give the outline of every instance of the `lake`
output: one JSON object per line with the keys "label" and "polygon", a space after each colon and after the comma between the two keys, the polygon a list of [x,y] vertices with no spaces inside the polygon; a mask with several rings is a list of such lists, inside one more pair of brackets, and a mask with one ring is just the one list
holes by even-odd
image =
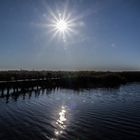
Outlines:
{"label": "lake", "polygon": [[40,89],[31,91],[27,91],[22,93],[12,93],[11,89],[8,94],[0,90],[0,140],[113,140],[129,140],[129,139],[133,140],[140,139],[140,83],[133,83],[131,84],[124,85],[117,88],[106,88],[84,89],[75,90],[69,89],[62,89],[58,88],[52,89]]}

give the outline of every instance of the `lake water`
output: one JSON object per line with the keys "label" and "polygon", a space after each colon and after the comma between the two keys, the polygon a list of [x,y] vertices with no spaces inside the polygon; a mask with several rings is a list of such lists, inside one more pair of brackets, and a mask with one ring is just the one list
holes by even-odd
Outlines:
{"label": "lake water", "polygon": [[123,139],[130,140],[140,139],[140,84],[133,83],[128,85],[122,86],[116,89],[107,89],[103,88],[97,89],[69,90],[71,89],[47,89],[32,91],[20,94],[12,94],[12,90],[11,93],[6,95],[5,91],[2,96],[0,90],[0,140],[125,140]]}

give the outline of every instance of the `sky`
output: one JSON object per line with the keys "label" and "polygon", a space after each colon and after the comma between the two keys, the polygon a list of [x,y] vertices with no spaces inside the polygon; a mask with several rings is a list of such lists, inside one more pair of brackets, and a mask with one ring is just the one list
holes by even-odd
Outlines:
{"label": "sky", "polygon": [[[140,1],[138,0],[0,0],[0,70],[17,70],[21,69],[32,70],[140,70]],[[64,14],[68,21],[72,21],[71,31],[64,32],[65,40],[61,33],[57,28],[58,34],[54,31],[54,25],[56,25],[59,20],[56,23],[55,17],[59,17]]]}

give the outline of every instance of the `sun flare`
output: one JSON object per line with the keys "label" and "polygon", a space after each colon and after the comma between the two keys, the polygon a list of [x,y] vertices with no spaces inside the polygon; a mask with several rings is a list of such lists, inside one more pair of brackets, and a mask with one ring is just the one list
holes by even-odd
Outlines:
{"label": "sun flare", "polygon": [[68,30],[68,23],[64,20],[60,20],[56,22],[56,29],[60,32],[64,32]]}
{"label": "sun flare", "polygon": [[66,11],[62,13],[55,13],[51,11],[50,14],[52,16],[48,19],[50,20],[48,25],[49,29],[52,33],[52,39],[56,37],[60,38],[61,39],[65,42],[67,41],[68,37],[72,37],[73,36],[71,35],[76,33],[76,28],[75,30],[76,24],[76,19],[72,18],[72,15],[71,14],[66,12]]}

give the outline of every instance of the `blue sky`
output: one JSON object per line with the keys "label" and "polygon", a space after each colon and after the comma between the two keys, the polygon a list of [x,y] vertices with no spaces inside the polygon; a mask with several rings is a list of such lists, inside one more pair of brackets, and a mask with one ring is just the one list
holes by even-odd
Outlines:
{"label": "blue sky", "polygon": [[[31,69],[44,70],[140,70],[140,31],[140,0],[0,0],[0,70],[11,69]],[[51,10],[56,15],[63,12],[67,5],[67,15],[71,13],[71,19],[77,19],[74,21],[75,27],[73,27],[74,33],[70,33],[65,42],[64,42],[62,38],[57,35],[53,38],[54,33],[50,32],[52,27],[48,27],[53,17],[50,13]]]}

